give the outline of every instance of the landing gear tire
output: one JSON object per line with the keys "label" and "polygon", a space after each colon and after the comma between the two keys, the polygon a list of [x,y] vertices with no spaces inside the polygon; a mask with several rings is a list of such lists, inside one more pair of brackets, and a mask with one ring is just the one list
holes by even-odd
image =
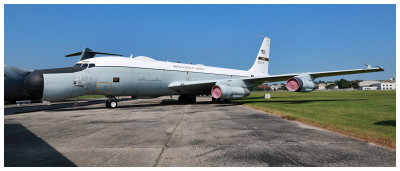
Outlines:
{"label": "landing gear tire", "polygon": [[181,95],[181,96],[178,97],[178,102],[180,103],[184,103],[185,99],[185,97]]}
{"label": "landing gear tire", "polygon": [[189,102],[191,103],[195,103],[196,101],[196,96],[189,96]]}
{"label": "landing gear tire", "polygon": [[108,100],[106,102],[106,107],[109,108],[116,108],[118,106],[117,102],[119,101],[114,97],[108,97]]}

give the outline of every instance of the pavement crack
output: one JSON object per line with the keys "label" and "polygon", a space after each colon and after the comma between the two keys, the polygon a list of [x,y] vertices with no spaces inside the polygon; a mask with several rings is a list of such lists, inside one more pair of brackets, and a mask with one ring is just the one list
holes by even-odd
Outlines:
{"label": "pavement crack", "polygon": [[[168,149],[168,144],[171,140],[174,133],[176,129],[183,119],[183,118],[185,114],[185,112],[181,112],[181,115],[179,120],[176,124],[172,131],[170,132],[172,133],[168,133],[169,135],[165,143],[162,148],[161,152],[160,153],[157,157],[155,162],[153,166],[154,167],[158,166],[159,163],[161,159],[161,157],[164,152],[167,147]],[[186,109],[188,105],[183,109]]]}

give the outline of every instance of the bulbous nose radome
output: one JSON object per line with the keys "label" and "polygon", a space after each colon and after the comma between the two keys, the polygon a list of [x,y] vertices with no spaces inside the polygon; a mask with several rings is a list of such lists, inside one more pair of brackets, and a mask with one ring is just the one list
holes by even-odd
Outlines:
{"label": "bulbous nose radome", "polygon": [[43,77],[43,73],[39,71],[34,71],[27,76],[24,81],[24,87],[27,92],[31,97],[34,100],[38,100],[42,99],[43,94],[44,82]]}

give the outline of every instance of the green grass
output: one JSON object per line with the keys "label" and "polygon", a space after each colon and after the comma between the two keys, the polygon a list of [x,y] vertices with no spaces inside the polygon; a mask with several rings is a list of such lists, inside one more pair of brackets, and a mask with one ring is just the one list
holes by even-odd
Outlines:
{"label": "green grass", "polygon": [[[243,105],[262,110],[278,115],[289,120],[296,120],[325,128],[352,136],[361,139],[390,147],[395,148],[396,144],[396,91],[327,91],[325,92],[312,92],[308,93],[286,92],[252,92],[251,95],[243,99],[234,101]],[[264,99],[264,93],[271,93],[271,99]]]}

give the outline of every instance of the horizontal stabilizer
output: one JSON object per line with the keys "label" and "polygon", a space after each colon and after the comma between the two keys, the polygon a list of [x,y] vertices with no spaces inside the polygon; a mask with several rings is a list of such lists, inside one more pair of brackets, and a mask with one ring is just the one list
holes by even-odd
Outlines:
{"label": "horizontal stabilizer", "polygon": [[84,48],[82,52],[73,53],[65,56],[66,57],[78,56],[81,55],[80,61],[83,60],[87,59],[92,58],[97,54],[109,55],[116,56],[123,56],[119,54],[106,53],[100,52],[95,52],[88,48]]}

